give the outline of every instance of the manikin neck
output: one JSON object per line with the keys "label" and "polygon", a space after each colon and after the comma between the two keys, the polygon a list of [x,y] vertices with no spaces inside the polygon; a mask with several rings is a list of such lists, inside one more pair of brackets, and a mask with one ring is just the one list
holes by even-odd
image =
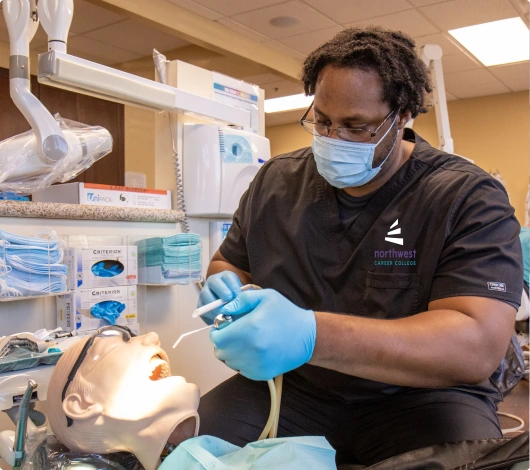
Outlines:
{"label": "manikin neck", "polygon": [[133,453],[146,470],[156,470],[160,465],[160,457],[173,432],[178,426],[182,422],[189,418],[195,418],[195,429],[194,436],[198,435],[199,419],[197,412],[191,412],[187,414],[179,416],[177,421],[174,415],[169,414],[156,420],[156,425],[153,425],[141,432],[131,444],[129,451]]}

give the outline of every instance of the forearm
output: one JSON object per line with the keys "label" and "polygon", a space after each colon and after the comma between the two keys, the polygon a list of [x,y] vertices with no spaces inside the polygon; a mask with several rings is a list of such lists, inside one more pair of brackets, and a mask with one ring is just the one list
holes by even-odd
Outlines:
{"label": "forearm", "polygon": [[394,320],[383,320],[315,312],[317,327],[316,346],[310,363],[347,374],[397,385],[416,387],[439,387],[480,382],[489,376],[502,359],[504,337],[492,352],[492,342],[488,341],[488,333],[475,319],[455,310],[444,309],[427,311],[410,317]]}
{"label": "forearm", "polygon": [[236,267],[230,263],[223,257],[219,251],[217,251],[212,258],[207,271],[207,277],[220,272],[228,270],[234,272],[238,276],[240,280],[243,285],[251,283],[252,279],[250,273],[244,271]]}

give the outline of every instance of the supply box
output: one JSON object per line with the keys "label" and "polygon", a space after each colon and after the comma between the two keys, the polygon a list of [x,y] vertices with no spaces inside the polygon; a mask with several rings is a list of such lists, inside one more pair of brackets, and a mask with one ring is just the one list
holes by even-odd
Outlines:
{"label": "supply box", "polygon": [[80,289],[57,297],[57,327],[62,327],[64,331],[80,333],[100,328],[112,324],[105,319],[93,316],[91,312],[98,314],[102,312],[120,312],[114,323],[138,329],[137,294],[137,286],[116,286],[118,287],[106,288]]}
{"label": "supply box", "polygon": [[72,247],[66,250],[65,258],[65,262],[68,266],[69,274],[69,283],[70,289],[134,285],[138,282],[137,259],[137,246],[119,245],[121,246],[106,246]]}
{"label": "supply box", "polygon": [[158,209],[171,209],[171,191],[120,186],[86,183],[66,183],[52,186],[32,194],[32,198],[34,202],[46,202],[109,206]]}

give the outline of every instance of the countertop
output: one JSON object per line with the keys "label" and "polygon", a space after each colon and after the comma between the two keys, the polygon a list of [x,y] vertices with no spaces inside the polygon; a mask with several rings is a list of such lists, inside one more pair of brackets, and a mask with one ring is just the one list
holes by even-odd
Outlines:
{"label": "countertop", "polygon": [[78,220],[130,221],[139,222],[176,223],[184,220],[184,215],[182,211],[162,209],[140,208],[71,204],[39,202],[5,201],[0,201],[0,217],[41,218]]}

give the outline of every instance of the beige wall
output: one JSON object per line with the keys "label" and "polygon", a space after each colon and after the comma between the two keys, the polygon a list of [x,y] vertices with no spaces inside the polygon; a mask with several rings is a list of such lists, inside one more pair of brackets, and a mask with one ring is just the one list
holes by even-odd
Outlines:
{"label": "beige wall", "polygon": [[[527,91],[451,101],[448,104],[450,124],[456,153],[473,159],[475,163],[486,171],[499,171],[506,183],[511,202],[516,210],[516,214],[520,222],[524,224],[524,208],[529,179],[529,95]],[[301,128],[298,123],[269,127],[265,131],[271,142],[271,154],[276,155],[311,145],[311,136]],[[434,110],[417,118],[414,124],[414,129],[433,146],[438,146],[438,140]]]}

